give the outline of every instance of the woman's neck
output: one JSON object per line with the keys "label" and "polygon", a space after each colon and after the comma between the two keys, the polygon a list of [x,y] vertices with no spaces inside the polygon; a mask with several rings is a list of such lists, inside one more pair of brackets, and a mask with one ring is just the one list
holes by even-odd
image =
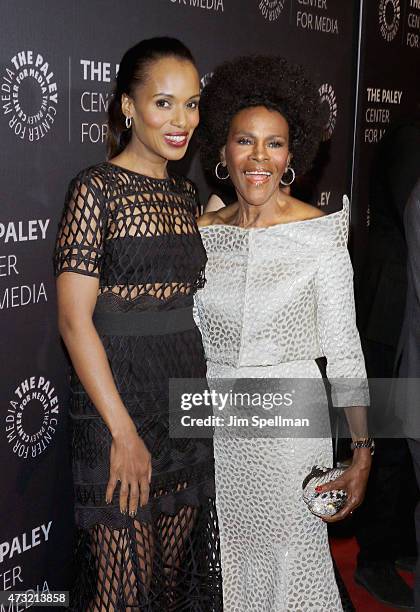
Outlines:
{"label": "woman's neck", "polygon": [[245,228],[256,227],[267,227],[281,222],[281,218],[285,215],[290,206],[287,196],[276,194],[275,198],[270,198],[267,202],[258,205],[254,205],[246,201],[238,193],[238,199],[237,208],[230,222],[235,225]]}
{"label": "woman's neck", "polygon": [[139,143],[134,143],[131,141],[120,154],[113,158],[111,162],[143,175],[159,179],[163,179],[168,177],[167,166],[168,160],[151,151],[144,146],[139,146]]}

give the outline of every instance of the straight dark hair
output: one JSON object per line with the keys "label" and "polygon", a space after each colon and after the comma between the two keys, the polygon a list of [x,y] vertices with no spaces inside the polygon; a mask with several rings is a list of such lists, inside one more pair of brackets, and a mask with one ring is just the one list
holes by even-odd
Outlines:
{"label": "straight dark hair", "polygon": [[109,104],[108,111],[107,158],[112,158],[122,152],[130,140],[131,136],[131,128],[127,129],[121,105],[122,94],[126,94],[132,97],[135,88],[144,81],[147,76],[147,71],[152,63],[166,57],[173,57],[188,61],[195,65],[195,60],[187,47],[177,39],[168,37],[155,37],[140,42],[128,50],[124,55],[121,61],[112,97]]}

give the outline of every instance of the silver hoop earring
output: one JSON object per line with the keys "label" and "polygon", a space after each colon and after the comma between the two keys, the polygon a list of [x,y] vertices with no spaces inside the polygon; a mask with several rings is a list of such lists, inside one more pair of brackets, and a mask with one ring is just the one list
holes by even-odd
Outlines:
{"label": "silver hoop earring", "polygon": [[132,118],[127,116],[125,118],[125,124],[127,129],[130,129],[132,125]]}
{"label": "silver hoop earring", "polygon": [[[225,180],[229,178],[229,171],[226,176],[220,176],[218,172],[219,172],[219,166],[225,167],[222,163],[223,162],[218,162],[215,168],[215,173],[216,177],[220,180]],[[227,171],[227,168],[226,169]]]}
{"label": "silver hoop earring", "polygon": [[[296,177],[295,171],[291,166],[287,167],[285,172],[283,175],[283,176],[280,181],[283,186],[290,186],[294,181]],[[292,174],[292,177],[290,181],[287,181],[289,182],[283,180],[284,175],[288,173],[289,172],[293,173]]]}

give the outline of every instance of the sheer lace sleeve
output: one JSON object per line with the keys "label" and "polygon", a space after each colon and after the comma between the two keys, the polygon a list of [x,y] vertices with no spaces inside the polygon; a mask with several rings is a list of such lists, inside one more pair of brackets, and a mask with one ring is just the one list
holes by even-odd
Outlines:
{"label": "sheer lace sleeve", "polygon": [[327,360],[327,376],[331,383],[333,404],[338,407],[365,406],[369,405],[369,398],[364,360],[359,336],[356,324],[353,283],[353,271],[348,251],[345,245],[338,245],[327,248],[321,256],[317,280],[317,316],[320,345]]}
{"label": "sheer lace sleeve", "polygon": [[103,197],[98,180],[86,173],[81,173],[70,183],[65,203],[64,211],[59,227],[54,257],[54,269],[57,276],[63,272],[74,272],[99,278],[103,250],[104,230],[105,226]]}
{"label": "sheer lace sleeve", "polygon": [[186,189],[187,194],[191,198],[192,206],[192,211],[196,219],[200,217],[202,213],[199,195],[198,190],[194,182],[189,179],[185,179]]}

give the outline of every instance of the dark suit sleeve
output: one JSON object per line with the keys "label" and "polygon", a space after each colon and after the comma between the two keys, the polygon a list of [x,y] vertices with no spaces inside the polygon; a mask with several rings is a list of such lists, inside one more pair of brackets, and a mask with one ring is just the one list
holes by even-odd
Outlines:
{"label": "dark suit sleeve", "polygon": [[407,307],[406,312],[408,328],[408,333],[411,337],[410,348],[410,364],[416,364],[416,375],[420,377],[420,179],[416,185],[407,203],[405,214],[405,225],[408,253],[408,264],[407,268],[408,276],[408,284]]}
{"label": "dark suit sleeve", "polygon": [[408,250],[407,269],[408,282],[405,315],[396,361],[396,369],[399,379],[399,383],[396,387],[392,398],[395,406],[395,410],[403,424],[404,434],[410,438],[420,438],[420,414],[419,410],[420,384],[420,179],[411,194],[406,206],[404,217],[404,223]]}
{"label": "dark suit sleeve", "polygon": [[388,177],[388,185],[392,195],[393,202],[401,220],[403,219],[405,206],[412,191],[419,177],[420,159],[420,127],[411,125],[402,126],[398,131],[396,131],[392,144],[392,150],[389,154],[389,164],[386,170]]}

